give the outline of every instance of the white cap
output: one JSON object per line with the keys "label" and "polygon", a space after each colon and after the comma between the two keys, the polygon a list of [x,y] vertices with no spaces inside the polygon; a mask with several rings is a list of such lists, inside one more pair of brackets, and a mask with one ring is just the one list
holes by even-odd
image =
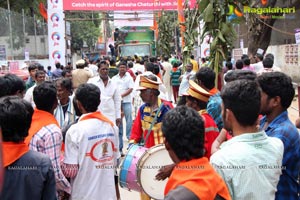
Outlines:
{"label": "white cap", "polygon": [[76,62],[76,66],[80,66],[85,65],[85,60],[81,59]]}

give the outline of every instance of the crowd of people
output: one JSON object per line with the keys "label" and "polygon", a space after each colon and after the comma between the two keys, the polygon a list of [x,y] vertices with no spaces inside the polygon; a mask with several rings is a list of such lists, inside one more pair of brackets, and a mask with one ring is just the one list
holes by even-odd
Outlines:
{"label": "crowd of people", "polygon": [[[220,88],[214,84],[219,75],[210,68],[205,58],[199,65],[192,54],[189,63],[183,64],[177,57],[133,57],[121,58],[116,62],[108,57],[91,62],[87,59],[81,59],[76,62],[74,68],[70,63],[64,68],[57,62],[53,71],[49,66],[47,71],[37,65],[30,65],[28,69],[30,78],[25,82],[15,75],[7,74],[0,78],[0,122],[2,141],[4,175],[0,173],[0,187],[3,183],[0,199],[86,199],[121,200],[118,181],[118,167],[130,146],[137,144],[150,148],[160,144],[164,145],[174,163],[160,168],[155,178],[159,181],[168,179],[164,192],[165,200],[228,199],[300,199],[300,135],[294,123],[290,121],[287,111],[295,95],[291,78],[274,65],[274,58],[272,54],[262,55],[256,54],[256,64],[251,64],[249,57],[245,55],[234,63],[226,62],[224,74],[221,79],[224,87]],[[144,200],[151,199],[150,195],[141,191],[140,198]]]}

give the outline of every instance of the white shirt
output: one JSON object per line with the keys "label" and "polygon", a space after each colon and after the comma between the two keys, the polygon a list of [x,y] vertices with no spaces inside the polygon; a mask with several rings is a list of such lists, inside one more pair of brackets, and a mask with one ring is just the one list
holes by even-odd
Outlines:
{"label": "white shirt", "polygon": [[[112,76],[112,81],[116,83],[120,91],[120,93],[121,95],[129,89],[133,89],[134,85],[134,84],[133,80],[131,76],[127,71],[123,77],[122,77],[118,74],[113,77]],[[131,93],[126,96],[125,95],[122,99],[124,103],[127,102],[127,103],[130,102],[131,104],[132,100],[132,97]]]}
{"label": "white shirt", "polygon": [[222,148],[211,156],[210,161],[214,168],[222,177],[226,183],[232,198],[237,200],[241,199],[245,200],[252,199],[274,199],[277,186],[281,173],[281,169],[283,154],[283,143],[278,138],[268,137],[264,131],[236,136],[224,143],[219,147]]}
{"label": "white shirt", "polygon": [[98,67],[97,66],[93,64],[89,64],[88,67],[89,71],[93,74],[93,77],[98,75]]}
{"label": "white shirt", "polygon": [[225,80],[226,75],[232,72],[234,70],[228,70],[223,76],[224,85],[226,85],[227,82]]}
{"label": "white shirt", "polygon": [[133,69],[137,72],[144,73],[145,71],[145,66],[138,63],[136,63],[135,65],[134,63]]}
{"label": "white shirt", "polygon": [[256,73],[262,70],[263,70],[264,66],[263,68],[263,64],[262,61],[260,61],[251,65],[254,67]]}
{"label": "white shirt", "polygon": [[165,100],[172,101],[172,89],[170,77],[170,73],[172,69],[172,65],[168,62],[164,61],[163,63],[162,61],[162,65],[165,71],[164,75],[163,76],[163,82],[166,88],[166,95],[167,99]]}
{"label": "white shirt", "polygon": [[194,80],[195,78],[195,72],[193,71],[189,72],[185,72],[182,76],[182,78],[179,89],[179,94],[177,95],[181,96],[186,93],[189,88],[189,80]]}
{"label": "white shirt", "polygon": [[35,84],[27,90],[23,99],[30,103],[31,104],[34,109],[36,106],[33,99],[33,92],[34,88],[38,85]]}
{"label": "white shirt", "polygon": [[88,80],[88,84],[89,83],[95,84],[100,90],[101,94],[100,98],[101,100],[100,106],[99,104],[98,109],[99,110],[114,123],[116,123],[116,119],[121,118],[121,97],[120,92],[117,85],[110,79],[109,79],[107,84],[105,87],[104,83],[100,77],[98,76],[99,77],[95,77]]}
{"label": "white shirt", "polygon": [[257,76],[259,76],[263,74],[264,73],[273,72],[277,72],[275,71],[280,72],[281,72],[281,69],[277,67],[278,68],[274,68],[274,66],[271,68],[263,68],[261,71],[257,72]]}
{"label": "white shirt", "polygon": [[163,81],[166,86],[166,87],[171,86],[170,79],[170,73],[172,69],[172,65],[168,62],[165,61],[161,63],[165,72],[163,76]]}
{"label": "white shirt", "polygon": [[65,156],[64,163],[69,164],[79,164],[79,169],[77,175],[71,182],[72,187],[71,200],[96,200],[100,199],[111,200],[115,200],[116,198],[114,174],[118,156],[118,143],[117,136],[118,132],[116,126],[112,126],[108,123],[97,119],[89,119],[81,121],[80,120],[84,115],[82,115],[79,122],[71,126],[66,135],[65,148]]}

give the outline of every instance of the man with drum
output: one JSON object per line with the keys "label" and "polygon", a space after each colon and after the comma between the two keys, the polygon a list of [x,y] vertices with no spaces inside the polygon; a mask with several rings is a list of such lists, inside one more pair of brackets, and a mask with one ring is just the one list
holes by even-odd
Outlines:
{"label": "man with drum", "polygon": [[[169,110],[173,108],[173,105],[169,102],[163,100],[158,97],[160,93],[159,90],[159,83],[154,75],[150,75],[146,76],[141,76],[138,89],[141,93],[140,95],[144,103],[139,109],[136,118],[132,127],[132,130],[130,138],[129,145],[130,146],[135,143],[144,143],[144,146],[147,148],[163,143],[163,135],[161,131],[161,123],[164,116]],[[151,199],[146,195],[141,193],[141,200],[147,199]],[[149,131],[149,136],[145,142],[145,139],[148,134]]]}
{"label": "man with drum", "polygon": [[158,97],[159,93],[159,83],[154,75],[149,75],[147,76],[141,76],[139,86],[137,90],[140,90],[141,94],[140,95],[142,99],[145,104],[140,107],[135,121],[133,125],[130,139],[129,144],[137,143],[141,142],[141,140],[145,138],[150,127],[155,117],[156,113],[158,113],[156,121],[153,123],[149,137],[147,141],[144,141],[144,146],[148,148],[163,143],[163,136],[161,130],[161,122],[163,117],[169,110],[173,108],[173,105],[169,102],[163,100]]}

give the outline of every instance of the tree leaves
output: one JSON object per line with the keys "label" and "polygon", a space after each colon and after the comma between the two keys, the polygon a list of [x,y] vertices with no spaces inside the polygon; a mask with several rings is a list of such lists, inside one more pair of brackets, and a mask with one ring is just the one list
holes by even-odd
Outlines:
{"label": "tree leaves", "polygon": [[213,4],[211,3],[210,2],[204,10],[203,13],[204,16],[203,17],[204,21],[210,23],[208,22],[213,22],[214,20],[214,13]]}
{"label": "tree leaves", "polygon": [[[232,24],[226,20],[228,11],[228,5],[234,3],[233,0],[217,1],[219,0],[211,0],[205,9],[204,9],[202,14],[203,18],[204,24],[202,32],[201,41],[203,42],[204,38],[208,35],[212,37],[212,41],[210,45],[210,66],[218,75],[222,68],[222,63],[226,58],[231,47],[232,47],[233,43],[236,38],[236,34]],[[206,5],[208,0],[201,0],[200,4]],[[217,78],[216,81],[217,83]]]}
{"label": "tree leaves", "polygon": [[171,43],[173,38],[173,34],[172,33],[175,28],[176,24],[173,21],[175,20],[172,20],[173,16],[173,13],[162,11],[161,15],[158,21],[158,28],[159,30],[157,44],[157,50],[160,55],[169,56],[171,55]]}

